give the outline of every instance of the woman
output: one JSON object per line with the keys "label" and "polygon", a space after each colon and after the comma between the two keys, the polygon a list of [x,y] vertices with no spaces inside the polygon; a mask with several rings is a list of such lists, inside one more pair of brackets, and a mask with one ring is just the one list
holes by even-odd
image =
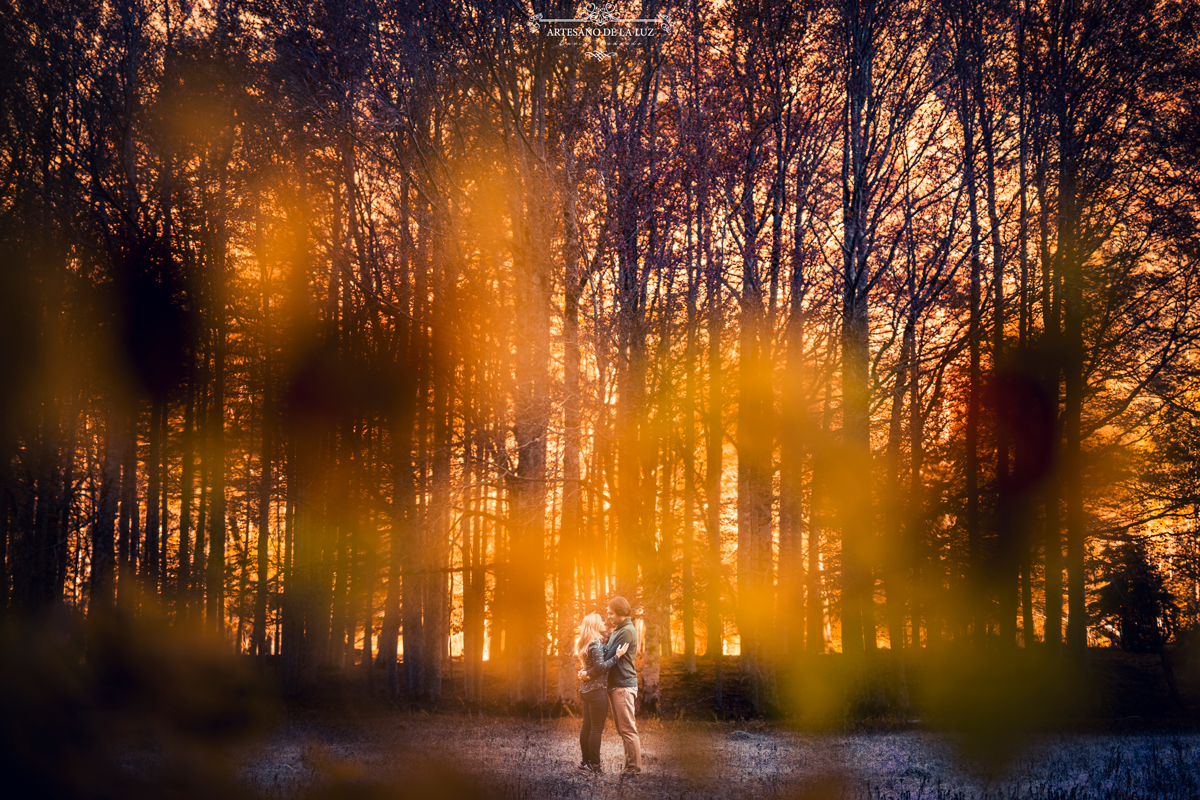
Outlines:
{"label": "woman", "polygon": [[581,681],[580,690],[583,712],[583,719],[580,740],[582,760],[578,768],[597,773],[601,772],[600,757],[601,738],[608,710],[608,671],[628,649],[628,644],[622,644],[608,661],[604,657],[604,621],[599,614],[593,613],[584,617],[579,628],[576,653],[582,669],[590,675]]}

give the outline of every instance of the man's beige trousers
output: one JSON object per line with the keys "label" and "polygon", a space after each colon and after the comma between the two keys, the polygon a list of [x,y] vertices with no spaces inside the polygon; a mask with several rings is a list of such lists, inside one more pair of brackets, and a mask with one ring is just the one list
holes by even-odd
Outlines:
{"label": "man's beige trousers", "polygon": [[642,771],[640,740],[636,727],[635,710],[636,688],[617,687],[608,691],[612,715],[617,732],[623,740],[625,755],[625,770]]}

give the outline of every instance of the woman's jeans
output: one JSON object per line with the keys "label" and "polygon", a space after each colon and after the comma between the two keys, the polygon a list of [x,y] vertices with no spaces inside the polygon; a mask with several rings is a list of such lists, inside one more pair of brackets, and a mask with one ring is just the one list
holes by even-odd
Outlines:
{"label": "woman's jeans", "polygon": [[583,763],[590,765],[600,766],[600,749],[602,732],[604,728],[609,706],[607,692],[604,688],[600,688],[581,694],[583,717],[580,741]]}

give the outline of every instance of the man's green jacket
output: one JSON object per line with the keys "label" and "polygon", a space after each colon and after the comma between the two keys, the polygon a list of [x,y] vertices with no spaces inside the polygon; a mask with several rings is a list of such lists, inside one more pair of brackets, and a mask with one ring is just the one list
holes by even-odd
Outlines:
{"label": "man's green jacket", "polygon": [[619,646],[626,641],[630,644],[629,648],[609,671],[608,676],[608,686],[609,690],[616,688],[637,688],[637,678],[635,664],[635,658],[638,647],[638,639],[636,629],[631,619],[627,618],[617,625],[604,648],[604,655],[606,660],[612,658]]}

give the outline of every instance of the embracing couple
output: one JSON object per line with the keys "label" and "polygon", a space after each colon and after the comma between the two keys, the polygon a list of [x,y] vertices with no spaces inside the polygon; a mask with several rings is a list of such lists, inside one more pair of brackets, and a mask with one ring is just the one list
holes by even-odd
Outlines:
{"label": "embracing couple", "polygon": [[596,613],[585,616],[579,628],[576,651],[581,667],[578,673],[583,714],[580,742],[583,758],[578,768],[595,773],[601,773],[600,754],[601,736],[610,708],[617,732],[623,740],[625,755],[624,774],[641,773],[641,748],[635,721],[635,701],[637,693],[637,679],[634,661],[637,650],[637,633],[632,621],[630,604],[624,597],[616,596],[608,604],[607,623]]}

